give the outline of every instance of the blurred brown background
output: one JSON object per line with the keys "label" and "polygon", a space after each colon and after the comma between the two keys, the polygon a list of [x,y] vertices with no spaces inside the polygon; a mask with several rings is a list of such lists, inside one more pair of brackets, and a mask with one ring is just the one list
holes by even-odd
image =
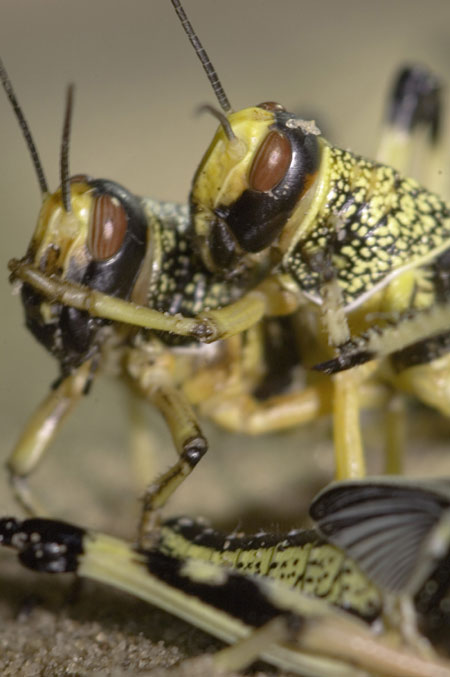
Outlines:
{"label": "blurred brown background", "polygon": [[[1,54],[33,132],[52,190],[58,185],[58,158],[65,88],[70,81],[77,84],[70,171],[115,179],[137,193],[174,201],[186,201],[193,172],[212,135],[216,123],[207,116],[196,118],[193,112],[200,103],[216,101],[168,0],[2,0],[0,31]],[[296,0],[225,0],[185,0],[187,12],[217,69],[235,109],[273,99],[308,117],[314,117],[332,142],[370,156],[374,153],[386,90],[398,65],[412,62],[426,63],[445,78],[450,66],[450,3],[446,0],[322,0],[311,2]],[[59,437],[33,482],[56,514],[133,537],[135,498],[126,450],[125,398],[114,382],[101,380]],[[1,283],[0,390],[1,461],[6,458],[26,419],[57,375],[56,364],[24,329],[20,301],[12,296],[7,280],[7,259],[23,255],[36,221],[40,200],[35,175],[17,124],[4,94],[0,94]],[[307,481],[306,458],[329,474],[331,461],[310,453],[317,443],[329,438],[330,426],[326,421],[310,430],[284,435],[286,449],[276,440],[277,457],[268,443],[222,435],[214,440],[212,452],[196,471],[191,490],[187,487],[171,511],[209,512],[223,522],[237,494],[254,507],[264,505],[277,522],[277,495],[271,497],[273,478],[281,465],[284,495],[298,501],[303,481]],[[0,514],[16,511],[0,472]],[[429,438],[420,427],[417,473],[430,469],[421,452]],[[448,425],[434,416],[432,427],[438,443],[448,432]],[[173,455],[169,441],[160,442],[163,467]],[[213,487],[215,507],[204,496],[208,486]],[[231,520],[237,520],[240,510],[237,501],[231,507]],[[149,414],[149,426],[159,426]],[[377,424],[368,420],[368,431]],[[315,481],[323,481],[316,469]]]}

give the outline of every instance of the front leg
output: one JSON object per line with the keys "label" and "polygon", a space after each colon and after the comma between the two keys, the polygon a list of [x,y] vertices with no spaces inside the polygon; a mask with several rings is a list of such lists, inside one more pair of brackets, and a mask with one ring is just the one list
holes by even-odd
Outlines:
{"label": "front leg", "polygon": [[172,315],[111,296],[85,286],[47,275],[24,260],[19,261],[14,259],[9,262],[12,280],[21,280],[48,299],[50,303],[58,303],[86,311],[92,316],[144,328],[168,332],[181,336],[189,336],[201,342],[209,343],[238,334],[257,324],[264,316],[277,316],[291,314],[300,306],[300,295],[291,278],[286,275],[277,275],[267,278],[256,287],[243,295],[241,299],[222,308],[204,312],[192,318],[178,314]]}
{"label": "front leg", "polygon": [[33,496],[26,479],[37,467],[45,453],[67,417],[75,407],[79,400],[86,391],[92,379],[92,360],[88,360],[62,380],[58,387],[50,392],[31,417],[10,456],[6,464],[9,472],[10,480],[16,499],[28,515],[45,514],[45,510],[40,506]]}
{"label": "front leg", "polygon": [[138,530],[138,540],[140,547],[152,547],[157,534],[157,527],[159,519],[159,512],[182,482],[187,478],[208,449],[208,444],[190,404],[182,391],[173,384],[164,372],[150,367],[142,371],[132,382],[138,393],[157,408],[165,420],[171,434],[178,457],[177,461],[166,471],[155,480],[148,484],[144,492],[142,512]]}

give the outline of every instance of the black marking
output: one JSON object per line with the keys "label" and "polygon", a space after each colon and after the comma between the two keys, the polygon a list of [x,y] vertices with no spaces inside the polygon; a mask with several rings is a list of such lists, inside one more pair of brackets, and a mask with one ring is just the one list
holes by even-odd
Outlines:
{"label": "black marking", "polygon": [[[393,352],[389,357],[395,370],[399,372],[410,367],[428,363],[444,355],[450,351],[450,332],[444,332],[413,343],[398,351]],[[376,331],[382,338],[383,334],[383,327],[378,330],[373,329],[339,346],[339,355],[335,357],[312,366],[313,370],[331,375],[363,364],[377,358],[377,352],[363,348],[365,341],[370,340],[370,334]],[[413,316],[409,310],[402,316],[406,322]],[[401,326],[402,318],[398,318],[397,326]]]}
{"label": "black marking", "polygon": [[450,247],[446,250],[434,260],[432,268],[434,273],[433,280],[436,290],[436,297],[438,302],[443,303],[450,301]]}
{"label": "black marking", "polygon": [[422,364],[426,364],[440,357],[450,351],[450,331],[420,341],[392,354],[391,358],[394,368],[398,371]]}
{"label": "black marking", "polygon": [[353,367],[361,365],[377,357],[375,352],[366,350],[346,352],[344,346],[341,346],[342,352],[336,357],[312,366],[313,370],[332,375],[339,372],[347,370]]}
{"label": "black marking", "polygon": [[13,517],[6,517],[1,519],[0,520],[0,544],[6,546],[10,546],[12,537],[19,531],[23,521],[18,520]]}
{"label": "black marking", "polygon": [[425,624],[432,628],[446,620],[446,626],[448,630],[449,617],[450,569],[450,544],[434,570],[417,593],[414,600],[417,610],[423,617]]}
{"label": "black marking", "polygon": [[182,517],[168,520],[164,525],[171,529],[193,544],[223,552],[233,552],[239,550],[257,550],[261,548],[267,549],[278,546],[285,546],[277,548],[278,552],[289,547],[301,547],[308,544],[321,545],[327,542],[314,530],[297,530],[287,534],[278,535],[273,533],[264,533],[253,535],[239,535],[235,534],[227,535],[205,526],[203,522],[191,520]]}
{"label": "black marking", "polygon": [[299,364],[301,359],[293,325],[291,317],[266,318],[262,323],[264,347],[264,361],[265,373],[262,380],[253,394],[258,400],[263,400],[286,391],[293,381],[293,369]]}
{"label": "black marking", "polygon": [[230,615],[255,628],[261,627],[274,618],[287,613],[272,603],[263,592],[260,585],[253,579],[228,571],[223,572],[224,580],[218,584],[196,581],[182,573],[186,562],[155,551],[146,553],[148,571],[154,576],[171,586],[182,591],[188,595],[195,597],[207,604]]}
{"label": "black marking", "polygon": [[438,140],[441,124],[442,103],[441,99],[442,89],[440,81],[425,67],[415,65],[406,67],[401,71],[394,84],[390,99],[388,118],[391,124],[399,127],[409,133],[413,131],[418,125],[424,125],[428,128],[431,139],[434,143]]}
{"label": "black marking", "polygon": [[222,218],[220,211],[215,214],[218,218],[212,223],[210,236],[209,247],[211,255],[216,265],[220,268],[226,268],[231,267],[233,262],[236,251],[236,241]]}
{"label": "black marking", "polygon": [[248,252],[259,252],[271,245],[281,232],[304,190],[309,177],[315,173],[320,163],[320,152],[317,136],[313,134],[307,134],[298,126],[291,127],[286,124],[296,118],[290,113],[279,111],[275,113],[275,123],[270,128],[278,131],[289,139],[292,151],[291,163],[283,179],[271,190],[267,192],[246,189],[232,205],[221,207],[221,216],[244,251]]}
{"label": "black marking", "polygon": [[79,556],[83,554],[83,540],[86,534],[85,530],[62,521],[36,518],[20,521],[13,518],[2,518],[0,522],[0,544],[17,549],[19,559],[25,567],[41,572],[52,573],[73,572],[77,570],[79,562]]}
{"label": "black marking", "polygon": [[182,455],[183,460],[187,462],[190,468],[194,468],[208,450],[208,445],[206,439],[202,437],[196,437],[186,441],[184,445],[184,449]]}

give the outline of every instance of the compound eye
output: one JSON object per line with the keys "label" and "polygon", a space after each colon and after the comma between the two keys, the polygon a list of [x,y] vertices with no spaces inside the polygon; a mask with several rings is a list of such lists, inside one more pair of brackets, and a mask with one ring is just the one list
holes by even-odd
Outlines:
{"label": "compound eye", "polygon": [[268,111],[275,112],[285,112],[286,110],[284,106],[276,102],[272,101],[267,101],[269,102],[264,102],[257,105],[258,108],[261,108]]}
{"label": "compound eye", "polygon": [[98,261],[106,260],[118,252],[123,242],[127,227],[127,217],[124,209],[118,199],[107,194],[102,194],[94,197],[94,205],[91,211],[89,225],[89,229],[87,245],[90,252],[94,259]]}
{"label": "compound eye", "polygon": [[266,192],[272,190],[284,177],[291,163],[292,153],[290,142],[287,138],[277,131],[271,131],[261,144],[257,152],[250,171],[249,178],[249,187],[255,191]]}
{"label": "compound eye", "polygon": [[70,177],[70,183],[89,183],[89,181],[93,178],[86,174],[77,174]]}

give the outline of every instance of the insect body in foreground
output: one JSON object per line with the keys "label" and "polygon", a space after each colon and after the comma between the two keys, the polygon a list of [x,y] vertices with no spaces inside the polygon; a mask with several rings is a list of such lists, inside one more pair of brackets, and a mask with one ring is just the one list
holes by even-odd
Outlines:
{"label": "insect body in foreground", "polygon": [[[20,280],[28,327],[61,362],[62,380],[31,421],[8,464],[21,503],[32,506],[23,480],[35,466],[64,417],[88,387],[98,365],[119,364],[134,387],[157,406],[168,422],[180,459],[147,493],[146,513],[161,505],[207,449],[190,404],[204,406],[209,416],[231,428],[257,433],[308,420],[334,407],[338,477],[365,474],[357,419],[360,393],[366,382],[384,390],[376,370],[382,368],[382,379],[430,401],[415,377],[418,361],[441,410],[448,414],[448,399],[442,376],[448,373],[448,354],[435,360],[449,345],[433,336],[448,336],[448,263],[449,209],[442,200],[389,167],[335,148],[321,137],[317,128],[271,102],[232,114],[221,86],[214,86],[224,113],[216,112],[222,123],[194,179],[189,216],[183,208],[138,199],[113,182],[82,177],[69,178],[67,155],[70,112],[66,117],[62,156],[62,189],[49,197],[45,180],[21,112],[19,118],[34,158],[44,200],[39,223],[25,258],[10,263],[13,279]],[[381,366],[376,361],[296,393],[286,393],[260,406],[253,396],[262,382],[261,336],[267,318],[285,316],[296,325],[301,351],[296,347],[288,364],[314,364],[333,356],[329,344],[340,354],[363,332],[375,329],[383,336],[392,322],[407,328],[393,361],[401,366],[400,376],[386,360]],[[443,305],[432,339],[409,330],[403,312],[413,313],[412,320],[442,301]],[[174,336],[190,338],[189,351],[173,349]],[[209,407],[210,396],[222,386],[229,393]],[[403,348],[421,340],[423,344],[414,359]],[[17,103],[4,69],[2,80],[17,112]],[[192,31],[178,2],[172,0],[191,37]],[[435,119],[438,106],[433,104],[424,125]],[[257,347],[247,360],[249,342]],[[348,352],[351,367],[359,360]],[[213,342],[212,348],[201,347],[201,342]],[[150,334],[138,328],[160,332]]]}
{"label": "insect body in foreground", "polygon": [[[342,483],[325,490],[315,501],[311,510],[319,519],[319,527],[334,540],[347,543],[355,561],[344,551],[327,542],[315,531],[297,530],[277,536],[263,532],[253,536],[234,534],[224,536],[188,517],[163,523],[157,544],[151,549],[137,550],[118,539],[53,520],[33,519],[20,522],[11,517],[0,520],[0,543],[17,549],[21,563],[35,570],[56,573],[72,571],[124,589],[179,616],[229,642],[241,640],[236,649],[219,653],[214,660],[230,668],[241,668],[259,656],[272,663],[300,674],[329,677],[364,675],[449,677],[450,665],[433,657],[429,649],[425,657],[406,644],[408,633],[395,619],[386,596],[396,594],[415,596],[417,606],[425,621],[444,599],[449,586],[449,492],[446,480],[422,482],[383,480]],[[358,564],[376,580],[386,584],[378,588],[359,568]],[[393,635],[392,624],[399,629],[404,641]]]}

